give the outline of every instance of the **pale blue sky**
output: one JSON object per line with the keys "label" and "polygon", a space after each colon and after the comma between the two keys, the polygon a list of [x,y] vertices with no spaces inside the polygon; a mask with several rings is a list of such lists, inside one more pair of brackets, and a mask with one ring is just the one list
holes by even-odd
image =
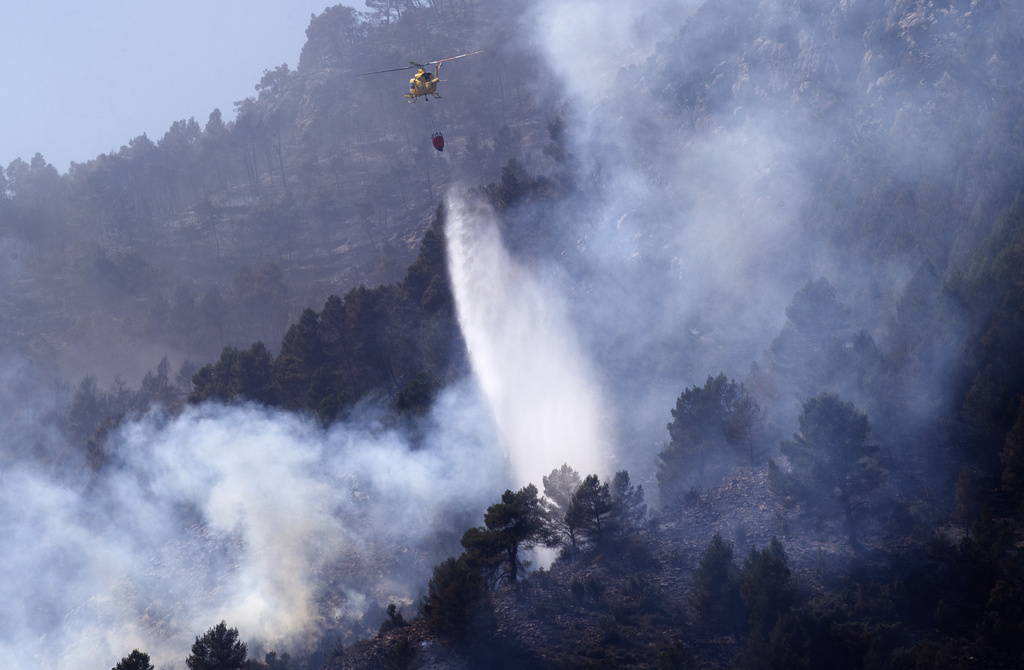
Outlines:
{"label": "pale blue sky", "polygon": [[[19,157],[27,161],[38,151],[63,174],[72,162],[83,162],[117,149],[142,132],[157,142],[175,120],[193,117],[203,126],[213,108],[220,108],[226,121],[234,117],[234,102],[253,95],[264,70],[286,63],[295,69],[311,16],[337,3],[327,0],[0,0],[0,168]],[[343,3],[365,11],[362,0]]]}

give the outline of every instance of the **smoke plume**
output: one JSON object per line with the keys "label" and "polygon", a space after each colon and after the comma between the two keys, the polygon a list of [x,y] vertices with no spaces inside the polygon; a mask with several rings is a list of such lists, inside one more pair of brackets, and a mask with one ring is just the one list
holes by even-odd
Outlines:
{"label": "smoke plume", "polygon": [[458,537],[508,481],[504,460],[495,445],[492,423],[472,384],[446,390],[423,428],[429,436],[415,451],[399,431],[382,424],[379,413],[365,410],[359,418],[326,430],[306,419],[253,406],[202,406],[171,419],[157,412],[126,425],[109,439],[113,463],[99,479],[67,481],[20,464],[4,471],[0,496],[2,532],[7,540],[0,550],[4,604],[0,614],[0,652],[10,668],[60,667],[69,669],[111,667],[134,648],[146,650],[157,664],[182,664],[196,635],[224,619],[254,648],[302,650],[315,636],[342,629],[365,635],[360,621],[392,600],[410,612],[435,563],[458,550]]}
{"label": "smoke plume", "polygon": [[[564,461],[582,473],[608,475],[612,460],[649,486],[674,400],[682,390],[720,372],[741,380],[785,324],[785,306],[806,282],[825,275],[851,309],[853,326],[880,336],[905,283],[930,251],[913,250],[872,259],[852,254],[831,220],[875,197],[820,182],[822,165],[839,184],[846,177],[828,161],[841,156],[875,167],[892,184],[915,183],[926,170],[955,172],[952,136],[983,132],[986,116],[943,119],[942,77],[928,81],[884,60],[885,26],[899,26],[900,3],[880,3],[893,17],[861,17],[869,3],[706,3],[669,0],[570,2],[536,2],[518,27],[525,52],[541,51],[570,117],[565,145],[576,196],[509,216],[540,218],[559,243],[531,265],[509,253],[487,205],[459,192],[447,196],[449,258],[460,321],[477,379],[444,392],[416,434],[426,436],[416,449],[371,406],[328,430],[299,417],[249,406],[191,408],[173,419],[157,413],[123,424],[106,445],[113,464],[98,478],[68,464],[44,470],[29,454],[46,454],[51,465],[66,454],[38,406],[30,409],[9,365],[0,370],[6,408],[0,501],[0,652],[7,668],[105,668],[138,646],[161,664],[181,665],[194,638],[222,619],[261,646],[296,648],[321,631],[357,626],[366,612],[391,600],[409,605],[439,559],[458,552],[458,537],[507,486],[534,482]],[[688,23],[696,12],[734,12],[761,10],[772,25],[763,34],[719,41],[717,15]],[[944,221],[967,255],[972,232],[938,194],[930,208],[909,204],[905,226]],[[986,80],[1004,70],[1015,75],[1020,61],[987,57],[983,62],[962,61],[962,78]],[[817,213],[807,210],[813,194],[827,187],[848,193],[849,202]],[[970,12],[949,10],[951,38],[973,34]],[[928,181],[936,194],[955,191],[953,177]],[[936,370],[954,352],[936,351]]]}

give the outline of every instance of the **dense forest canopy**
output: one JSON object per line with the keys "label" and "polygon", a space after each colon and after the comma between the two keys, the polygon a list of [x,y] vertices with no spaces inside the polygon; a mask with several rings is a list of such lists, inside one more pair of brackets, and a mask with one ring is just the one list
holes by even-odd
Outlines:
{"label": "dense forest canopy", "polygon": [[[888,0],[590,3],[367,0],[365,12],[338,4],[311,18],[299,64],[271,65],[231,118],[181,119],[156,141],[144,135],[61,174],[38,155],[0,170],[0,329],[4,439],[0,523],[18,548],[0,553],[11,616],[0,617],[0,646],[19,668],[42,656],[63,667],[203,663],[218,652],[257,667],[882,667],[1013,667],[1022,660],[1021,514],[1024,509],[1024,133],[1024,10],[1009,2]],[[406,74],[355,75],[483,48],[484,53],[443,66],[442,99],[405,101]],[[446,135],[444,154],[429,144],[436,131]]]}

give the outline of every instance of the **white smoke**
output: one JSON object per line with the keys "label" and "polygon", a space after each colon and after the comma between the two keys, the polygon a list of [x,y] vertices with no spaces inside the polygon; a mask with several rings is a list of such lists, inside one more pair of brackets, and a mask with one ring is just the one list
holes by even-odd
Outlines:
{"label": "white smoke", "polygon": [[148,652],[158,667],[181,666],[195,637],[223,619],[259,648],[299,650],[315,634],[353,628],[371,604],[404,603],[407,611],[437,562],[458,551],[457,538],[508,483],[505,465],[494,438],[493,424],[474,387],[466,384],[443,393],[428,421],[425,444],[413,450],[400,433],[370,419],[323,428],[301,417],[251,406],[191,408],[173,420],[156,413],[125,426],[110,438],[115,468],[87,485],[69,485],[21,466],[5,471],[0,490],[0,525],[5,541],[0,548],[0,653],[7,668],[55,667],[72,670],[110,667],[136,647]]}
{"label": "white smoke", "polygon": [[[223,618],[247,640],[274,646],[361,616],[370,603],[409,599],[461,534],[510,481],[522,486],[565,462],[584,473],[606,474],[613,435],[640,435],[645,441],[629,457],[651,469],[675,398],[683,388],[721,370],[739,378],[782,326],[785,304],[807,279],[859,272],[828,257],[800,226],[800,209],[812,184],[801,170],[802,159],[830,140],[819,128],[793,127],[783,108],[726,109],[727,125],[710,115],[681,130],[678,118],[657,115],[664,91],[647,89],[630,70],[680,29],[697,2],[596,0],[538,2],[521,25],[524,40],[539,46],[582,118],[568,143],[585,170],[604,176],[600,192],[583,193],[592,220],[558,220],[587,243],[591,285],[570,294],[509,257],[487,206],[455,195],[448,198],[451,268],[460,317],[483,397],[472,386],[448,390],[437,403],[422,448],[412,451],[399,432],[367,420],[323,430],[295,416],[248,407],[197,407],[172,420],[155,415],[127,425],[111,439],[120,466],[100,481],[68,483],[24,466],[9,465],[0,479],[0,657],[7,668],[109,668],[136,646],[151,654],[158,666],[180,667],[194,638]],[[27,412],[7,421],[2,444],[6,464],[48,438],[45,430],[23,439],[38,415]],[[429,545],[438,528],[454,536],[444,548]]]}
{"label": "white smoke", "polygon": [[[564,264],[571,279],[545,294],[567,295],[560,318],[575,330],[567,345],[584,365],[581,383],[595,389],[594,379],[601,382],[599,433],[615,435],[614,460],[653,493],[656,458],[666,439],[671,407],[682,390],[721,372],[742,382],[784,324],[786,304],[806,281],[825,275],[834,281],[859,274],[844,256],[838,264],[814,233],[804,228],[804,209],[813,185],[805,171],[809,156],[822,145],[816,128],[799,126],[784,103],[745,95],[734,106],[679,108],[680,95],[663,83],[688,79],[685,62],[677,73],[658,69],[678,66],[675,50],[700,39],[691,32],[707,29],[707,21],[690,21],[699,10],[711,14],[724,6],[700,0],[642,0],[626,3],[609,0],[537,0],[519,22],[525,51],[540,53],[557,82],[565,133],[560,140],[568,158],[554,169],[573,169],[574,193],[554,206],[538,202],[528,208],[553,221],[545,230],[561,246],[535,253]],[[498,312],[473,318],[460,303],[464,328],[491,321],[491,331],[519,346],[498,295],[477,302]],[[710,45],[715,63],[694,63],[696,70],[755,67],[725,46]],[[525,270],[509,262],[518,275],[505,280],[514,296],[533,290]],[[478,351],[473,359],[489,397],[502,395],[485,377],[488,364]],[[505,384],[529,396],[533,390],[507,376],[521,373],[525,364],[509,362]],[[468,288],[481,293],[489,283],[469,279]],[[499,274],[493,261],[483,261],[482,272]],[[476,349],[498,346],[483,336]],[[536,480],[540,466],[518,478]],[[499,351],[487,355],[504,361],[509,355]],[[532,169],[542,175],[551,166]]]}
{"label": "white smoke", "polygon": [[561,80],[567,94],[584,100],[588,108],[628,93],[618,87],[614,79],[621,67],[640,63],[651,55],[657,43],[670,37],[704,0],[644,0],[629,2],[616,2],[612,0],[548,0],[534,4],[533,10],[525,15],[521,28],[524,34],[534,36],[548,63]]}
{"label": "white smoke", "polygon": [[491,208],[482,201],[452,194],[448,199],[447,239],[453,288],[457,304],[459,321],[477,379],[492,409],[518,486],[538,481],[540,477],[565,462],[581,472],[604,474],[608,465],[609,442],[601,392],[555,287],[541,284],[532,272],[512,259],[503,244]]}

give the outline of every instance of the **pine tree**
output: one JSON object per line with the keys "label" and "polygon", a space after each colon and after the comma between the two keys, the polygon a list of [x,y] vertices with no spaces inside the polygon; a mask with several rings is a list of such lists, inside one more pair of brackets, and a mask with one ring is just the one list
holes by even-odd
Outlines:
{"label": "pine tree", "polygon": [[795,602],[797,595],[796,587],[792,582],[787,557],[781,543],[774,536],[767,548],[760,551],[753,547],[749,556],[745,559],[740,578],[740,594],[748,612],[751,635],[767,640],[779,617],[788,612]]}
{"label": "pine tree", "polygon": [[544,541],[547,528],[543,511],[536,487],[531,483],[516,492],[507,489],[500,502],[490,506],[485,513],[485,526],[467,530],[461,541],[469,561],[488,574],[493,582],[506,581],[512,584],[517,584],[520,569],[524,566],[519,552],[530,549]]}
{"label": "pine tree", "polygon": [[742,628],[743,606],[739,589],[740,573],[733,561],[733,544],[725,541],[716,533],[709,543],[694,574],[688,600],[695,611],[701,626],[709,632],[728,634],[737,632]]}
{"label": "pine tree", "polygon": [[545,498],[543,503],[549,529],[550,541],[559,544],[566,550],[573,551],[578,549],[577,528],[567,522],[567,514],[572,501],[572,496],[579,488],[582,483],[579,473],[565,463],[561,467],[555,469],[547,476],[542,477]]}
{"label": "pine tree", "polygon": [[781,442],[780,449],[790,460],[797,493],[813,501],[831,501],[838,504],[844,514],[851,542],[856,542],[854,511],[856,500],[877,489],[883,481],[885,473],[877,458],[878,447],[866,442],[871,429],[867,416],[850,403],[840,401],[836,394],[822,393],[805,402],[799,418],[800,431],[790,440]]}
{"label": "pine tree", "polygon": [[1015,423],[1011,431],[1007,434],[1001,454],[1003,469],[1001,479],[1002,490],[1014,501],[1020,504],[1024,503],[1024,398],[1022,398],[1019,406]]}
{"label": "pine tree", "polygon": [[613,522],[614,505],[608,484],[601,484],[596,474],[587,476],[574,495],[566,515],[566,522],[576,528],[581,539],[595,546],[600,546],[606,537]]}
{"label": "pine tree", "polygon": [[228,628],[223,621],[208,630],[203,636],[197,637],[192,647],[191,653],[186,660],[186,664],[189,670],[241,670],[247,666],[247,645],[239,640],[238,630],[234,628]]}
{"label": "pine tree", "polygon": [[621,470],[614,475],[610,487],[610,492],[613,504],[613,519],[616,530],[622,535],[629,535],[642,529],[645,525],[647,514],[647,506],[644,501],[644,493],[642,485],[632,485],[627,470]]}
{"label": "pine tree", "polygon": [[117,663],[112,670],[154,670],[154,667],[150,661],[149,655],[136,649]]}
{"label": "pine tree", "polygon": [[449,558],[436,566],[428,585],[428,591],[421,605],[421,613],[425,616],[432,631],[451,638],[462,639],[487,630],[493,626],[494,613],[489,590],[485,581],[478,568],[464,555],[459,558]]}
{"label": "pine tree", "polygon": [[685,389],[676,402],[676,407],[671,412],[674,420],[667,426],[671,439],[659,455],[657,477],[662,501],[668,503],[676,502],[690,486],[704,479],[705,470],[711,459],[725,450],[729,450],[728,432],[734,405],[744,394],[742,386],[722,373],[715,377],[708,377],[704,386]]}
{"label": "pine tree", "polygon": [[732,445],[745,451],[751,466],[755,465],[758,439],[764,429],[764,411],[748,392],[742,389],[740,394],[733,404],[732,411],[726,426],[726,439]]}

